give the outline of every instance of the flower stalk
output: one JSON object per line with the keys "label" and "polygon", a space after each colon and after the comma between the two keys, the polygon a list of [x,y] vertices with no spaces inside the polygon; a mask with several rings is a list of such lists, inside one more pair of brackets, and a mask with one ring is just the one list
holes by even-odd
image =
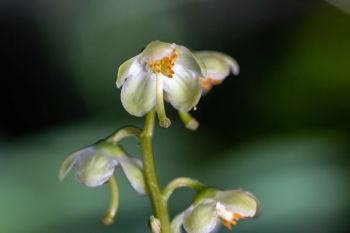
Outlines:
{"label": "flower stalk", "polygon": [[154,214],[157,219],[159,219],[161,227],[161,233],[170,233],[170,226],[167,206],[165,201],[163,201],[162,194],[160,190],[157,178],[155,171],[153,155],[152,143],[152,139],[154,128],[154,119],[155,115],[154,111],[150,111],[152,112],[147,113],[145,121],[145,126],[140,138],[144,171],[145,180],[147,189],[150,199]]}
{"label": "flower stalk", "polygon": [[192,179],[193,178],[184,177],[180,177],[171,181],[164,189],[163,194],[163,198],[166,203],[170,197],[175,189],[183,187],[187,187],[192,189],[198,193],[202,191],[208,187],[200,182],[200,181]]}
{"label": "flower stalk", "polygon": [[121,140],[127,137],[132,137],[132,136],[137,138],[138,140],[140,137],[141,131],[139,128],[131,126],[127,126],[129,127],[124,127],[116,131],[106,138],[106,141],[109,142],[113,142],[117,143]]}

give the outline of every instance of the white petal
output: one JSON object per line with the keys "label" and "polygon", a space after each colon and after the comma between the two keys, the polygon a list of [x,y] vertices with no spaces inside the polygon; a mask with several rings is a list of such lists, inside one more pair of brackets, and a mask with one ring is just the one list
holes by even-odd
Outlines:
{"label": "white petal", "polygon": [[236,60],[228,55],[227,55],[223,53],[211,51],[201,51],[195,53],[195,56],[204,63],[207,72],[206,77],[215,80],[224,80],[230,73],[231,72],[235,75],[239,75],[239,66]]}
{"label": "white petal", "polygon": [[194,56],[190,50],[183,46],[177,45],[176,46],[178,56],[175,61],[175,63],[185,68],[190,70],[195,73],[195,74],[198,78],[206,76],[206,71],[205,64],[203,64],[201,60],[196,58],[196,56]]}
{"label": "white petal", "polygon": [[140,72],[138,75],[128,78],[125,82],[122,88],[121,95],[121,100],[124,107],[130,114],[139,117],[144,115],[148,112],[155,106],[156,100],[156,77],[153,75],[146,72]]}
{"label": "white petal", "polygon": [[138,59],[140,55],[138,55],[126,61],[121,65],[119,66],[117,75],[117,79],[116,84],[119,89],[124,83],[126,79],[136,75],[142,71],[142,66],[138,63]]}
{"label": "white petal", "polygon": [[225,208],[231,212],[237,213],[238,214],[244,217],[254,217],[257,215],[259,208],[259,204],[255,196],[251,193],[240,190],[231,190],[229,191],[217,191],[215,198],[220,203],[225,206]]}
{"label": "white petal", "polygon": [[160,41],[153,41],[149,43],[143,51],[140,56],[140,60],[142,64],[145,64],[154,61],[160,60],[168,56],[172,53],[174,48],[175,48],[175,44],[172,44]]}
{"label": "white petal", "polygon": [[115,168],[117,164],[117,160],[108,154],[108,151],[98,148],[93,147],[91,146],[82,152],[77,158],[76,165],[75,163],[76,169],[76,176],[79,181],[87,186],[91,187],[95,187],[104,184],[113,175]]}
{"label": "white petal", "polygon": [[67,174],[72,168],[76,162],[78,157],[82,152],[83,154],[85,150],[89,150],[88,148],[84,148],[74,152],[67,156],[64,160],[59,170],[59,180],[62,181],[65,177]]}
{"label": "white petal", "polygon": [[186,231],[186,232],[191,233],[209,233],[214,231],[217,225],[218,221],[218,217],[215,210],[215,202],[211,201],[206,203],[202,203],[194,207],[189,213],[185,214],[184,218],[184,222],[183,224]]}
{"label": "white petal", "polygon": [[[183,223],[184,215],[186,211],[185,211],[181,213],[176,216],[175,217],[171,222],[170,228],[170,232],[173,233],[182,233],[182,232],[181,228]],[[192,207],[191,205],[190,209]]]}
{"label": "white petal", "polygon": [[142,163],[140,160],[123,155],[118,157],[118,159],[121,165],[122,169],[133,188],[140,194],[146,194],[146,186],[143,172],[142,167]]}
{"label": "white petal", "polygon": [[178,65],[174,65],[174,70],[175,74],[174,74],[173,78],[164,77],[164,88],[166,96],[165,95],[166,100],[170,102],[176,110],[184,111],[188,111],[197,105],[201,95],[202,89],[199,83],[199,81],[195,74],[189,70],[182,67]]}

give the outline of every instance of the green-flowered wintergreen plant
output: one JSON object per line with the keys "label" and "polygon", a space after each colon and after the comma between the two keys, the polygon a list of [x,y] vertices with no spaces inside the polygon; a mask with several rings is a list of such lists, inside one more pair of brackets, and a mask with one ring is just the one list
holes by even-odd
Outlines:
{"label": "green-flowered wintergreen plant", "polygon": [[[180,118],[188,129],[195,130],[198,126],[198,122],[190,115],[189,111],[196,106],[203,92],[207,92],[213,86],[223,81],[231,72],[236,75],[239,73],[239,67],[236,61],[228,55],[219,52],[205,51],[193,53],[184,46],[158,41],[153,41],[139,54],[123,63],[118,70],[116,83],[118,88],[122,87],[121,100],[126,111],[132,115],[140,117],[145,115],[145,125],[142,131],[135,127],[124,127],[106,138],[73,153],[64,160],[59,173],[61,181],[71,169],[75,168],[77,179],[86,186],[96,187],[106,183],[110,184],[111,196],[110,205],[102,220],[107,225],[113,223],[118,208],[119,200],[118,186],[114,174],[116,167],[120,166],[133,187],[138,193],[149,197],[154,214],[150,217],[149,226],[152,233],[181,233],[182,226],[189,233],[210,233],[218,229],[220,222],[229,229],[240,219],[252,218],[257,215],[259,208],[258,202],[253,194],[240,190],[234,190],[222,191],[211,188],[196,180],[184,177],[173,179],[164,189],[160,189],[154,166],[152,140],[155,123],[155,113],[157,113],[160,126],[168,129],[171,123],[165,114],[164,100],[168,101],[179,113]],[[174,190],[181,187],[187,187],[192,189],[197,193],[191,206],[177,216],[170,222],[167,203]],[[130,156],[119,144],[122,139],[130,136],[135,137],[140,145],[142,160]]]}

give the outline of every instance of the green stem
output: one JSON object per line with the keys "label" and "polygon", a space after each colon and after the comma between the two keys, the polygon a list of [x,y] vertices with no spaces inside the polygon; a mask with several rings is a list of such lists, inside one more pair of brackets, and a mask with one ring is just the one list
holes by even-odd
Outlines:
{"label": "green stem", "polygon": [[163,198],[165,202],[167,202],[173,192],[176,188],[184,187],[188,187],[194,189],[197,193],[203,191],[203,190],[208,187],[206,186],[197,180],[191,179],[193,178],[184,177],[180,177],[171,181],[164,189],[163,194]]}
{"label": "green stem", "polygon": [[154,127],[154,118],[155,114],[153,110],[146,115],[144,131],[141,134],[140,140],[142,153],[144,169],[144,174],[148,192],[151,202],[155,217],[159,219],[161,226],[161,233],[170,233],[170,226],[167,206],[165,201],[163,201],[162,194],[160,190],[154,166],[153,154],[152,145],[152,139]]}
{"label": "green stem", "polygon": [[117,143],[121,140],[127,137],[133,137],[131,136],[138,138],[140,137],[141,131],[140,129],[132,126],[128,126],[130,127],[124,127],[120,129],[119,129],[106,138],[106,141],[110,142],[114,142]]}

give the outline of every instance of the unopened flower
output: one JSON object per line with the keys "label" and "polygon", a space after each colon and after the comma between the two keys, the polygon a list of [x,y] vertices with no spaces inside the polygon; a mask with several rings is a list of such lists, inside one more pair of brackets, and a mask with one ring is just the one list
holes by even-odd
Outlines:
{"label": "unopened flower", "polygon": [[122,87],[121,96],[121,100],[124,107],[129,114],[140,117],[144,115],[155,108],[157,112],[161,127],[170,127],[170,121],[166,116],[164,108],[164,97],[175,108],[180,111],[188,111],[195,107],[200,98],[202,89],[199,83],[199,78],[204,76],[203,68],[200,63],[186,47],[175,44],[172,44],[159,41],[153,41],[147,45],[145,49],[138,55],[126,61],[119,67],[116,84],[118,88]]}
{"label": "unopened flower", "polygon": [[215,231],[219,227],[219,223],[222,223],[226,228],[230,229],[236,224],[238,220],[242,219],[255,217],[258,214],[259,206],[257,199],[250,193],[241,190],[219,191],[218,190],[208,189],[201,195],[189,208],[175,217],[171,224],[171,233],[181,233],[181,225],[189,233],[209,233]]}
{"label": "unopened flower", "polygon": [[94,187],[102,185],[110,179],[113,175],[116,167],[120,166],[131,184],[136,191],[141,194],[145,194],[146,192],[145,183],[142,170],[142,163],[140,160],[131,157],[126,154],[122,148],[111,143],[102,140],[92,145],[84,148],[73,153],[66,157],[60,168],[59,175],[60,180],[63,180],[67,173],[74,167],[76,171],[76,178],[83,184],[89,187]]}
{"label": "unopened flower", "polygon": [[159,219],[154,217],[155,216],[151,216],[149,222],[149,226],[151,230],[152,233],[160,233],[161,231],[161,224]]}
{"label": "unopened flower", "polygon": [[202,87],[205,91],[209,91],[213,86],[222,83],[226,77],[230,75],[230,73],[237,75],[239,74],[239,66],[236,60],[230,56],[226,54],[220,52],[212,51],[200,51],[194,53],[197,58],[204,64],[207,72],[205,76],[201,78],[200,82]]}

